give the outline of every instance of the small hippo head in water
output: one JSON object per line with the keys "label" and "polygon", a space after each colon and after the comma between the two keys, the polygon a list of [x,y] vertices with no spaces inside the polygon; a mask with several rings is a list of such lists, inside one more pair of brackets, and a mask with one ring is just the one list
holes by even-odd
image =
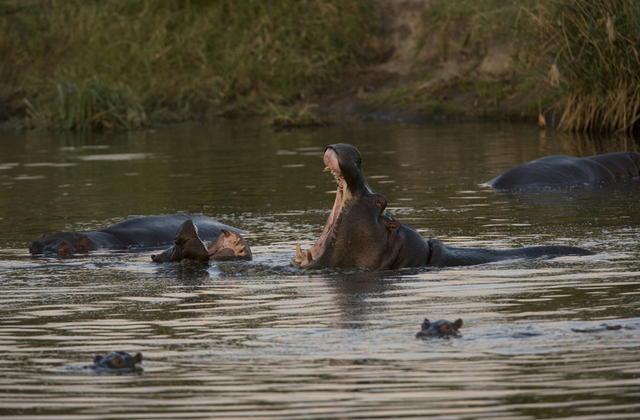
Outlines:
{"label": "small hippo head in water", "polygon": [[397,221],[386,211],[387,201],[385,196],[377,193],[369,187],[362,169],[362,161],[360,153],[355,147],[347,144],[335,144],[327,147],[323,158],[326,172],[330,172],[335,178],[337,185],[336,199],[326,225],[319,239],[306,253],[298,245],[293,264],[305,268],[319,268],[361,267],[381,269],[394,269],[404,267],[426,265],[429,254],[429,247],[416,230]]}
{"label": "small hippo head in water", "polygon": [[463,322],[461,318],[452,323],[445,320],[440,320],[432,322],[425,318],[424,322],[422,324],[422,330],[416,334],[416,338],[439,337],[460,337],[461,335],[458,330],[462,326]]}
{"label": "small hippo head in water", "polygon": [[105,370],[123,372],[134,371],[139,368],[136,366],[142,362],[142,353],[137,353],[134,357],[123,351],[117,351],[106,356],[98,355],[95,357],[92,365],[86,366],[86,368],[98,370]]}
{"label": "small hippo head in water", "polygon": [[44,236],[40,241],[32,241],[28,246],[30,253],[34,255],[39,254],[58,254],[63,255],[78,252],[86,252],[98,249],[98,245],[93,242],[86,234],[73,232],[59,232],[53,234]]}

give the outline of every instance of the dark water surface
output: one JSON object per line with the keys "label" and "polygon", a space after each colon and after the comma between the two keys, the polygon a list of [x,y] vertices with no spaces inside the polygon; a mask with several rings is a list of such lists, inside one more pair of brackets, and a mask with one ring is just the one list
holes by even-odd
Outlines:
{"label": "dark water surface", "polygon": [[[448,124],[419,126],[375,123],[310,131],[279,132],[249,121],[104,135],[0,134],[0,418],[25,419],[301,418],[308,419],[402,418],[469,419],[640,419],[640,184],[636,182],[605,188],[524,194],[496,193],[479,185],[515,165],[549,154],[587,155],[638,147],[623,139],[587,140],[548,132],[542,137],[534,127],[508,124]],[[309,272],[287,268],[297,242],[307,249],[320,234],[334,200],[335,183],[323,170],[321,158],[325,145],[345,141],[360,148],[371,187],[388,197],[390,212],[418,229],[426,238],[435,237],[448,244],[504,248],[544,244],[580,245],[600,252],[596,256],[490,264],[465,268],[379,272]],[[29,257],[27,242],[58,230],[94,230],[134,216],[177,212],[201,213],[246,230],[256,258],[251,264],[152,264],[149,253],[102,252],[66,259]],[[100,375],[81,369],[97,355],[119,350],[144,353],[143,374]],[[423,319],[463,319],[462,338],[422,340],[414,338]]]}

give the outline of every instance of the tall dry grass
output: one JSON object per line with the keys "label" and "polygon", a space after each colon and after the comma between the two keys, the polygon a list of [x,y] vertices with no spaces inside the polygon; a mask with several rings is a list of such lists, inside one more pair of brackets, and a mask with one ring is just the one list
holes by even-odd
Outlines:
{"label": "tall dry grass", "polygon": [[542,0],[535,5],[526,9],[531,24],[526,29],[526,33],[536,42],[529,45],[539,57],[547,58],[549,73],[548,80],[551,85],[561,91],[558,107],[562,115],[559,128],[571,131],[590,131],[623,132],[632,129],[640,118],[640,2],[633,0]]}
{"label": "tall dry grass", "polygon": [[160,120],[186,120],[207,109],[220,112],[231,109],[257,109],[269,103],[285,104],[310,94],[319,86],[349,68],[357,66],[371,54],[369,41],[377,26],[372,0],[217,0],[88,0],[0,0],[0,120],[15,115],[24,116],[26,125],[56,127],[68,129],[129,128]]}

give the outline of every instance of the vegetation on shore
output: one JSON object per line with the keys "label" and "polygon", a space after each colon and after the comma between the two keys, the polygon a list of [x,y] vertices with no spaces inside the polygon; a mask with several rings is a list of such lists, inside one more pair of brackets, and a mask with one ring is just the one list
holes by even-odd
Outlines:
{"label": "vegetation on shore", "polygon": [[[413,104],[425,112],[453,115],[471,115],[496,117],[523,116],[533,117],[537,115],[544,125],[544,110],[560,115],[559,128],[568,131],[591,131],[620,132],[632,130],[640,118],[640,2],[628,0],[460,0],[435,2],[424,16],[427,28],[439,28],[442,38],[441,57],[457,53],[477,55],[475,66],[480,62],[485,42],[497,41],[510,44],[513,64],[512,74],[501,77],[474,76],[473,71],[436,83],[420,83],[409,89],[403,87],[376,99],[380,102],[404,105]],[[475,105],[480,101],[483,105],[477,108],[468,104],[460,106],[441,100],[451,90],[475,93]],[[449,31],[450,26],[464,29]],[[456,39],[446,39],[454,32]],[[510,101],[518,97],[526,99],[518,101]],[[501,101],[509,105],[498,106]]]}
{"label": "vegetation on shore", "polygon": [[[320,87],[350,71],[371,64],[380,27],[374,0],[222,0],[214,2],[203,0],[20,0],[0,0],[0,122],[12,118],[27,128],[42,127],[67,130],[130,129],[157,122],[184,121],[207,116],[262,113],[268,115],[270,122],[279,128],[327,124],[307,101]],[[445,0],[433,3],[424,16],[427,28],[441,28],[443,62],[453,53],[460,52],[481,59],[484,43],[496,41],[510,44],[514,71],[509,76],[495,78],[469,73],[435,83],[420,81],[368,98],[370,106],[411,107],[424,114],[467,115],[498,117],[535,116],[553,111],[561,116],[560,129],[578,131],[627,131],[638,125],[640,114],[640,2],[628,0]],[[458,104],[442,100],[450,90],[473,93],[474,103]],[[444,39],[451,24],[464,30],[453,40]]]}
{"label": "vegetation on shore", "polygon": [[19,2],[0,0],[0,121],[19,116],[27,127],[49,127],[72,130],[133,128],[159,121],[183,121],[210,113],[254,112],[269,108],[268,104],[285,105],[311,94],[318,87],[370,58],[370,40],[378,25],[372,0],[284,0],[274,1],[252,0],[222,0],[214,2],[203,0],[64,0],[24,0]]}
{"label": "vegetation on shore", "polygon": [[549,84],[560,91],[560,101],[555,105],[562,114],[559,128],[574,131],[596,131],[619,132],[630,130],[640,117],[640,2],[631,0],[543,0],[527,10],[531,23],[528,32],[536,43],[528,46],[544,62],[549,63]]}

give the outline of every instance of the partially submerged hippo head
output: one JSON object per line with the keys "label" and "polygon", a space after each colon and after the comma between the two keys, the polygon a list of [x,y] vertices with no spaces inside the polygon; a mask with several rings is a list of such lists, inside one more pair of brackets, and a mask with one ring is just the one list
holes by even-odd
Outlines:
{"label": "partially submerged hippo head", "polygon": [[85,234],[73,232],[60,232],[45,236],[39,241],[32,241],[27,247],[32,255],[41,254],[59,254],[63,255],[78,252],[86,252],[98,249],[98,245],[96,244]]}
{"label": "partially submerged hippo head", "polygon": [[463,322],[461,318],[452,323],[446,320],[439,320],[431,323],[426,317],[422,325],[422,330],[416,334],[416,338],[439,337],[457,337],[461,336],[458,329],[462,326]]}
{"label": "partially submerged hippo head", "polygon": [[93,364],[85,367],[88,368],[98,370],[108,370],[121,372],[132,371],[136,370],[138,364],[142,363],[142,353],[136,353],[135,357],[123,351],[117,351],[106,356],[96,355]]}
{"label": "partially submerged hippo head", "polygon": [[198,234],[198,229],[195,225],[192,220],[188,219],[181,225],[176,234],[174,246],[157,255],[152,255],[152,261],[159,263],[186,260],[204,261],[207,262],[211,260],[220,261],[248,261],[252,260],[252,253],[248,244],[241,234],[233,230],[227,229],[221,229],[221,233],[218,238],[208,243],[204,243]]}
{"label": "partially submerged hippo head", "polygon": [[301,267],[318,269],[323,268],[358,267],[385,269],[426,265],[429,254],[429,247],[416,230],[396,220],[386,211],[387,201],[385,196],[377,193],[370,188],[364,175],[360,152],[353,146],[346,144],[335,144],[327,147],[323,158],[326,172],[331,172],[337,183],[336,199],[326,225],[318,241],[305,253],[298,245],[293,264]]}

